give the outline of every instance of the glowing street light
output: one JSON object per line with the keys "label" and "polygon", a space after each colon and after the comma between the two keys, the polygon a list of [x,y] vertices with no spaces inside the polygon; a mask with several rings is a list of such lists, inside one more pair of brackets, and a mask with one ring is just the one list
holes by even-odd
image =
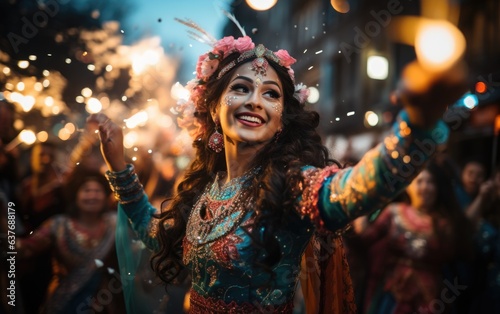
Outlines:
{"label": "glowing street light", "polygon": [[264,11],[269,9],[275,5],[277,1],[278,0],[246,0],[247,3],[252,9],[260,11]]}
{"label": "glowing street light", "polygon": [[423,67],[432,71],[441,71],[450,68],[461,57],[465,50],[466,43],[465,38],[458,28],[449,22],[442,20],[421,20],[418,26],[415,41],[415,47],[416,55]]}
{"label": "glowing street light", "polygon": [[379,122],[379,118],[377,114],[372,111],[367,111],[365,114],[365,121],[367,125],[371,127],[376,126]]}
{"label": "glowing street light", "polygon": [[373,78],[371,79],[383,80],[387,79],[389,70],[389,65],[388,61],[385,57],[381,56],[369,56],[367,62],[367,73],[368,77]]}
{"label": "glowing street light", "polygon": [[335,10],[340,13],[346,13],[350,11],[350,6],[347,0],[331,0],[330,2],[334,10]]}
{"label": "glowing street light", "polygon": [[309,94],[307,100],[308,103],[313,104],[317,102],[319,100],[320,96],[319,90],[316,87],[312,86],[307,88],[309,89]]}

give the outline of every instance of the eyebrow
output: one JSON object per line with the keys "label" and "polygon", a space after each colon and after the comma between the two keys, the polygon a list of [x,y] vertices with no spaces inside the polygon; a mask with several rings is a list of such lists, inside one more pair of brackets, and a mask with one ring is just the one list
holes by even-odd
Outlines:
{"label": "eyebrow", "polygon": [[[251,83],[255,83],[254,82],[251,78],[245,76],[239,75],[238,75],[230,82],[234,82],[237,79],[242,79]],[[269,81],[264,81],[261,83],[266,84],[271,84],[276,85],[279,89],[281,92],[281,89],[278,83],[274,81],[268,80]]]}

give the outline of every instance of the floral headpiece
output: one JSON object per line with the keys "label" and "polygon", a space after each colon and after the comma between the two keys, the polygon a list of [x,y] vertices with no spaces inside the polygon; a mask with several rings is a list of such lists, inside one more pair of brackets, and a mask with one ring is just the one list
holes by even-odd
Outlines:
{"label": "floral headpiece", "polygon": [[[282,49],[274,52],[266,48],[261,44],[255,46],[251,39],[245,32],[233,16],[226,12],[224,12],[239,28],[243,36],[235,39],[233,36],[227,36],[217,40],[192,21],[176,19],[179,22],[193,29],[198,32],[188,31],[192,38],[212,46],[212,50],[200,56],[196,66],[196,78],[189,81],[185,87],[189,91],[190,95],[188,99],[178,100],[175,111],[183,116],[178,118],[179,126],[188,130],[195,139],[198,139],[200,135],[204,132],[205,126],[201,125],[194,117],[194,112],[207,112],[208,108],[205,102],[206,85],[205,84],[218,68],[221,61],[232,53],[239,52],[240,56],[222,68],[217,75],[217,79],[219,79],[236,66],[251,58],[255,58],[252,64],[257,71],[267,68],[268,59],[286,68],[293,82],[295,83],[294,72],[291,67],[296,61],[287,51]],[[301,104],[305,104],[309,91],[305,85],[301,83],[295,86],[294,96]]]}

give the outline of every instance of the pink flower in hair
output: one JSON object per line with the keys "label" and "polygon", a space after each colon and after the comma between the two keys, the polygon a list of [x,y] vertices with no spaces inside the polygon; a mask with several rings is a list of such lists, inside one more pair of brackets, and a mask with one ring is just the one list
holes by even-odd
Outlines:
{"label": "pink flower in hair", "polygon": [[288,71],[287,71],[293,82],[294,80],[295,82],[294,70],[292,68],[288,68]]}
{"label": "pink flower in hair", "polygon": [[226,36],[215,43],[214,48],[214,53],[218,53],[222,52],[225,55],[222,57],[226,57],[228,53],[229,53],[235,50],[235,41],[233,36]]}
{"label": "pink flower in hair", "polygon": [[303,104],[305,103],[309,95],[309,91],[310,92],[306,85],[305,85],[301,83],[299,85],[298,83],[295,87],[294,97],[299,100],[300,103]]}
{"label": "pink flower in hair", "polygon": [[201,77],[206,80],[215,72],[217,68],[219,63],[219,59],[211,59],[207,56],[201,63],[200,69],[201,73]]}
{"label": "pink flower in hair", "polygon": [[208,53],[206,54],[204,54],[199,57],[197,62],[196,69],[197,78],[200,79],[204,78],[203,77],[202,72],[202,66],[205,59],[208,58]]}
{"label": "pink flower in hair", "polygon": [[254,44],[249,36],[245,36],[237,39],[234,44],[236,50],[241,53],[252,49],[255,47],[255,44]]}
{"label": "pink flower in hair", "polygon": [[273,53],[280,59],[281,66],[288,67],[292,65],[296,62],[296,59],[295,59],[289,55],[289,53],[285,50],[281,49],[276,52]]}

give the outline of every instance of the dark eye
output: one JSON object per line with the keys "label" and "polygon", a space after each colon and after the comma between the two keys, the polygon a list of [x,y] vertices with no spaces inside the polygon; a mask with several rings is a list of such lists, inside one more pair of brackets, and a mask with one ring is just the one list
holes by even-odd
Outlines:
{"label": "dark eye", "polygon": [[277,99],[279,99],[281,96],[281,94],[274,90],[270,90],[265,92],[265,95],[267,95],[272,98]]}
{"label": "dark eye", "polygon": [[235,84],[230,87],[230,90],[234,91],[239,92],[245,93],[249,91],[248,87],[242,84]]}

